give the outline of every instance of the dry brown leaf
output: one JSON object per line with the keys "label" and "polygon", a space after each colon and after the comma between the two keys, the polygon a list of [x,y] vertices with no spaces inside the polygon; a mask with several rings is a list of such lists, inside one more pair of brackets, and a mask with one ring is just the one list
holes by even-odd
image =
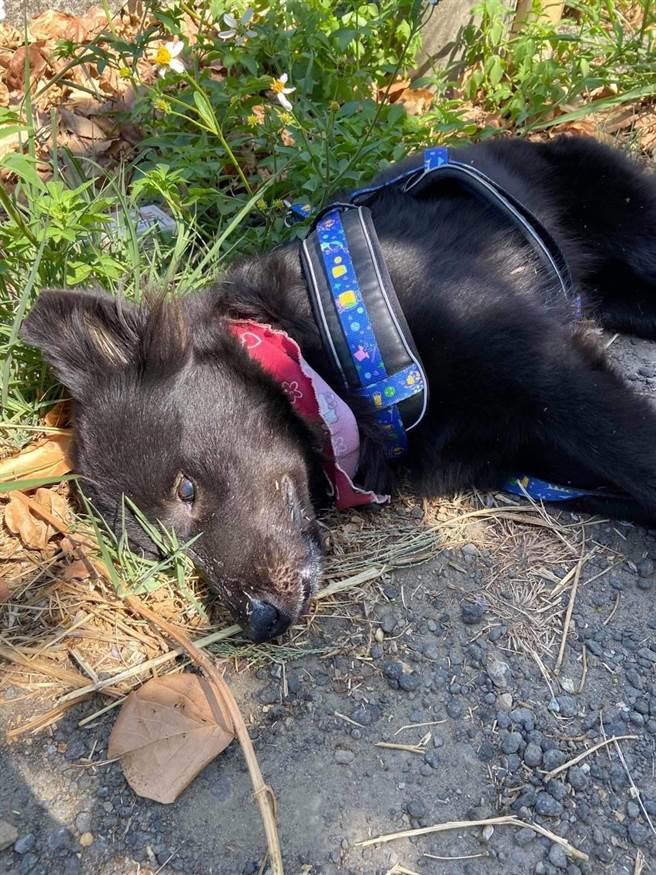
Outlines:
{"label": "dry brown leaf", "polygon": [[68,130],[79,137],[96,140],[103,140],[111,136],[116,131],[116,125],[109,119],[100,117],[90,118],[84,115],[75,113],[68,110],[62,109],[60,113],[61,120]]}
{"label": "dry brown leaf", "polygon": [[4,578],[0,578],[0,603],[4,603],[10,600],[12,593],[8,582]]}
{"label": "dry brown leaf", "polygon": [[164,803],[172,803],[205,766],[228,746],[235,736],[228,716],[222,712],[219,697],[213,694],[211,683],[190,671],[175,675],[151,679],[138,690],[130,694],[122,708],[109,739],[108,758],[120,757],[124,774],[131,787],[138,795]]}
{"label": "dry brown leaf", "polygon": [[8,529],[14,534],[18,536],[25,547],[32,549],[43,550],[54,533],[54,531],[44,520],[38,519],[31,513],[29,508],[16,497],[12,495],[4,511],[4,521]]}
{"label": "dry brown leaf", "polygon": [[[31,509],[28,504],[15,493],[10,493],[10,499],[4,510],[4,521],[10,531],[19,536],[23,544],[30,549],[44,550],[50,539],[57,533],[57,529]],[[39,488],[35,495],[35,501],[40,506],[60,524],[60,528],[66,528],[68,515],[68,505],[65,499],[52,489]]]}
{"label": "dry brown leaf", "polygon": [[85,21],[78,16],[50,9],[33,18],[29,26],[31,34],[38,40],[55,40],[66,39],[78,43],[86,40],[88,32]]}
{"label": "dry brown leaf", "polygon": [[70,472],[72,468],[69,456],[71,444],[71,433],[69,431],[59,434],[53,435],[35,445],[30,445],[14,456],[0,461],[0,482],[7,482],[24,478],[40,478],[60,476]]}
{"label": "dry brown leaf", "polygon": [[415,89],[407,88],[400,94],[395,102],[401,103],[405,107],[406,111],[409,115],[424,115],[430,107],[435,94],[427,89],[419,88]]}
{"label": "dry brown leaf", "polygon": [[44,417],[44,422],[47,427],[52,428],[64,428],[70,424],[72,408],[71,400],[63,400],[58,402],[48,410]]}
{"label": "dry brown leaf", "polygon": [[378,99],[383,100],[387,94],[387,100],[391,103],[395,103],[409,87],[411,83],[411,79],[401,79],[392,83],[387,87],[380,88],[378,94]]}
{"label": "dry brown leaf", "polygon": [[[5,83],[9,91],[24,91],[24,71],[26,51],[25,46],[20,46],[14,53],[6,71]],[[30,81],[33,86],[46,68],[47,62],[43,49],[43,42],[37,42],[28,46],[27,51],[30,74]]]}

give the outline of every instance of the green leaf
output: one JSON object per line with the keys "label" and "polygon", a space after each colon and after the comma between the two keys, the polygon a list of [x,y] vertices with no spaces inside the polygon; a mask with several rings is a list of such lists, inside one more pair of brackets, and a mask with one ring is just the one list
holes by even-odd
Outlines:
{"label": "green leaf", "polygon": [[44,185],[35,168],[35,163],[32,158],[19,152],[10,152],[4,156],[0,161],[1,165],[17,175],[22,181],[26,182],[40,190],[44,190]]}

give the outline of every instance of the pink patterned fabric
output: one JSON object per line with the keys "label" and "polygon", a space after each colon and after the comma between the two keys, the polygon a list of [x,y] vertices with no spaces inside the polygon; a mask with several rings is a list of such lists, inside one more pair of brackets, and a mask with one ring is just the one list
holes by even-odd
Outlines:
{"label": "pink patterned fabric", "polygon": [[229,324],[230,329],[250,355],[255,360],[280,383],[290,402],[300,415],[312,422],[321,422],[326,435],[324,470],[332,490],[337,508],[341,510],[355,506],[389,501],[389,496],[381,496],[358,487],[351,481],[357,470],[359,454],[359,434],[355,416],[348,406],[308,364],[303,358],[297,344],[286,334],[263,324],[247,321],[234,321]]}

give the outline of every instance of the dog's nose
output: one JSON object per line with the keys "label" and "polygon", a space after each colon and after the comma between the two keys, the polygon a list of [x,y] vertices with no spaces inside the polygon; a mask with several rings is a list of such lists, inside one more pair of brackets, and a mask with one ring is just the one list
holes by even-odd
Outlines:
{"label": "dog's nose", "polygon": [[290,625],[291,619],[288,615],[270,603],[254,599],[251,604],[252,610],[248,618],[248,635],[256,643],[260,643],[281,635]]}

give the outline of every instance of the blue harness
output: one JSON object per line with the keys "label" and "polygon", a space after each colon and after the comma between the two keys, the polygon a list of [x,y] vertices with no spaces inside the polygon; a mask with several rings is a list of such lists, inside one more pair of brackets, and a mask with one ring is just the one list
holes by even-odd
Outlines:
{"label": "blue harness", "polygon": [[[581,298],[576,294],[567,263],[556,242],[537,218],[523,205],[476,167],[453,159],[445,146],[425,149],[422,163],[382,183],[353,191],[346,201],[331,204],[316,216],[300,250],[312,310],[332,366],[348,393],[362,397],[369,403],[382,430],[387,457],[400,458],[408,449],[407,433],[421,422],[428,407],[428,383],[421,360],[399,303],[381,251],[369,209],[364,204],[369,196],[389,186],[399,186],[402,191],[418,194],[424,186],[449,178],[486,203],[497,208],[522,234],[546,268],[553,274],[565,298],[571,302],[574,318],[581,318]],[[552,484],[536,478],[522,476],[510,479],[503,487],[505,491],[538,500],[559,501],[603,493]],[[290,203],[290,213],[305,219],[313,212],[308,204]]]}

